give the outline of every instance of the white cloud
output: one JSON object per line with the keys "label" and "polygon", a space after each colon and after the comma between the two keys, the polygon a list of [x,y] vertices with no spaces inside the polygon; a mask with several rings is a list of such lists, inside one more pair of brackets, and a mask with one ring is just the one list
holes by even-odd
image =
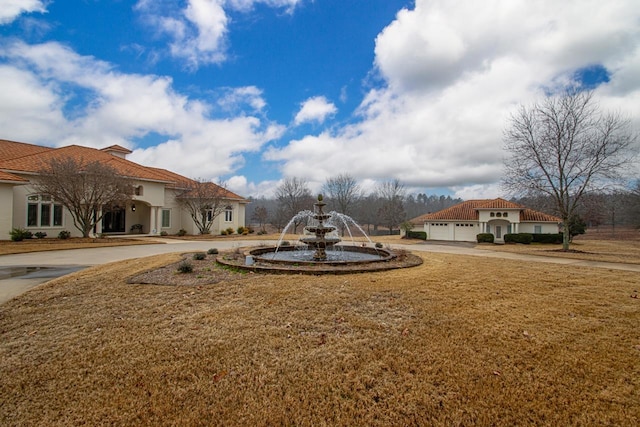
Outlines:
{"label": "white cloud", "polygon": [[385,87],[370,90],[358,109],[359,121],[335,131],[300,138],[281,148],[272,148],[265,153],[265,159],[280,162],[283,174],[321,181],[330,176],[347,171],[357,178],[383,180],[398,178],[411,188],[448,188],[460,195],[480,197],[494,195],[502,173],[502,132],[509,116],[518,104],[527,104],[543,94],[543,88],[583,67],[601,64],[611,72],[611,81],[597,89],[603,105],[640,117],[640,59],[640,12],[635,1],[602,2],[577,0],[564,2],[512,0],[467,1],[417,0],[414,10],[405,10],[376,38],[375,65],[385,80]]}
{"label": "white cloud", "polygon": [[328,117],[336,114],[337,108],[334,104],[330,102],[323,96],[317,96],[308,99],[301,104],[301,108],[296,115],[294,121],[296,125],[308,122],[313,122],[322,123]]}
{"label": "white cloud", "polygon": [[0,25],[11,23],[19,16],[24,13],[31,13],[33,12],[46,13],[46,8],[44,2],[40,0],[3,0],[0,9]]}
{"label": "white cloud", "polygon": [[[231,173],[243,164],[243,153],[258,151],[265,143],[281,136],[285,128],[242,112],[224,119],[213,119],[210,115],[211,105],[201,100],[190,98],[173,90],[171,77],[120,73],[112,69],[109,64],[81,55],[57,43],[36,45],[14,42],[0,47],[0,56],[10,60],[14,66],[0,66],[0,109],[3,113],[2,118],[3,137],[59,145],[77,144],[101,148],[115,143],[134,148],[131,159],[149,165],[167,168],[190,177],[214,178]],[[151,135],[155,135],[163,141],[159,145],[145,149],[136,149],[131,142]],[[260,92],[254,88],[238,88],[238,93],[255,105],[260,106]],[[85,93],[86,99],[80,97],[77,93]]]}
{"label": "white cloud", "polygon": [[171,56],[179,60],[185,61],[185,68],[195,70],[203,65],[223,63],[227,58],[227,42],[228,26],[230,20],[226,9],[232,9],[242,12],[252,11],[254,4],[261,3],[274,8],[285,8],[290,14],[302,0],[188,0],[184,9],[179,9],[174,3],[167,1],[139,0],[135,8],[144,18],[147,22],[159,32],[168,36],[171,40],[169,45]]}

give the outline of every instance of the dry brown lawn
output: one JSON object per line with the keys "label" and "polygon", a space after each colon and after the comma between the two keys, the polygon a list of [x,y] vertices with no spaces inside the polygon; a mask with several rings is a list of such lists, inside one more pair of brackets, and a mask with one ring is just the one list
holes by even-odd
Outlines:
{"label": "dry brown lawn", "polygon": [[103,239],[97,238],[74,238],[63,240],[52,238],[47,238],[43,239],[31,239],[18,242],[14,242],[9,240],[0,240],[0,255],[15,254],[33,252],[73,249],[78,249],[98,247],[121,246],[130,245],[156,244],[159,242],[148,239],[140,238],[107,238]]}
{"label": "dry brown lawn", "polygon": [[640,421],[640,279],[637,273],[533,263],[516,265],[496,259],[424,253],[424,265],[410,269],[342,276],[282,276],[219,272],[209,260],[211,275],[222,274],[222,282],[195,286],[171,286],[126,284],[131,276],[178,261],[179,255],[165,255],[95,267],[48,283],[0,306],[0,425],[256,425],[338,426],[473,425],[638,425]]}

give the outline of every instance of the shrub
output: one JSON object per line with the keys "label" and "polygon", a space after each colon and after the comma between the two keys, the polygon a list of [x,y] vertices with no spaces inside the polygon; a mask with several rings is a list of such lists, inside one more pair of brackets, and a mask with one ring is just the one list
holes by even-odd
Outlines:
{"label": "shrub", "polygon": [[69,231],[65,230],[61,230],[58,235],[58,239],[65,240],[70,238],[71,237],[71,233]]}
{"label": "shrub", "polygon": [[291,243],[288,241],[282,241],[280,246],[291,246]]}
{"label": "shrub", "polygon": [[240,234],[244,234],[245,230],[246,230],[245,227],[241,226],[237,228],[237,234],[242,235]]}
{"label": "shrub", "polygon": [[477,242],[480,243],[494,243],[494,235],[490,233],[481,233],[476,236],[477,238]]}
{"label": "shrub", "polygon": [[256,231],[251,227],[245,227],[245,232],[249,232],[247,233],[252,234]]}
{"label": "shrub", "polygon": [[193,259],[196,260],[202,260],[206,259],[206,254],[203,252],[198,252],[193,254]]}
{"label": "shrub", "polygon": [[39,232],[34,233],[34,236],[39,239],[41,239],[47,237],[47,234],[48,233],[39,231]]}
{"label": "shrub", "polygon": [[562,233],[552,233],[550,234],[532,234],[532,240],[534,243],[551,244],[558,244],[562,243],[563,237]]}
{"label": "shrub", "polygon": [[207,254],[214,255],[218,254],[219,252],[217,248],[210,248],[207,252]]}
{"label": "shrub", "polygon": [[168,232],[166,231],[161,231],[160,234],[162,236],[167,236],[168,234]]}
{"label": "shrub", "polygon": [[226,229],[226,231],[228,235],[232,235],[234,233],[234,229],[231,227],[230,227]]}
{"label": "shrub", "polygon": [[25,229],[19,228],[13,228],[10,233],[9,232],[12,241],[21,241],[25,239],[31,239],[34,235],[29,231]]}
{"label": "shrub", "polygon": [[407,237],[410,238],[414,238],[423,240],[427,240],[427,233],[423,231],[410,231],[407,233]]}
{"label": "shrub", "polygon": [[179,263],[177,270],[180,273],[189,273],[193,272],[193,267],[191,263],[187,260],[183,260],[183,261]]}
{"label": "shrub", "polygon": [[181,237],[186,235],[187,234],[186,230],[182,229],[181,229],[177,232],[177,236],[180,236]]}
{"label": "shrub", "polygon": [[375,247],[379,249],[382,248],[383,248],[383,244],[379,242],[377,242],[376,244],[375,242]]}
{"label": "shrub", "polygon": [[533,235],[530,233],[518,233],[516,234],[506,234],[504,235],[504,239],[505,243],[514,243],[529,244],[531,243],[533,239]]}

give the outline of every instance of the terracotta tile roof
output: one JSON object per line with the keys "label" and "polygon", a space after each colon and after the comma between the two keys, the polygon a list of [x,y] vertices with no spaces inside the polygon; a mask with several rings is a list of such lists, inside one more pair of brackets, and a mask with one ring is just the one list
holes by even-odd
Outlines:
{"label": "terracotta tile roof", "polygon": [[541,222],[555,222],[559,223],[562,221],[561,218],[541,212],[526,208],[520,213],[520,221]]}
{"label": "terracotta tile roof", "polygon": [[439,211],[422,215],[410,220],[411,224],[421,225],[425,222],[430,221],[477,221],[479,218],[479,210],[484,209],[520,209],[520,221],[545,222],[561,222],[560,218],[530,209],[518,204],[510,202],[500,198],[495,199],[491,199],[469,200]]}
{"label": "terracotta tile roof", "polygon": [[[13,179],[26,181],[10,172],[36,173],[40,170],[52,159],[62,159],[71,158],[83,163],[100,162],[106,164],[115,169],[118,174],[134,179],[152,181],[164,183],[168,188],[184,188],[186,183],[191,182],[189,178],[183,176],[165,169],[143,166],[123,158],[110,154],[109,151],[131,152],[127,149],[116,145],[100,150],[88,147],[73,145],[57,148],[51,148],[9,141],[0,140],[0,172]],[[227,190],[226,198],[242,201],[246,201],[246,199],[232,192]]]}
{"label": "terracotta tile roof", "polygon": [[498,198],[485,201],[487,202],[477,207],[477,209],[524,209],[525,207],[521,205],[505,200],[501,198]]}
{"label": "terracotta tile roof", "polygon": [[21,157],[28,156],[35,154],[42,153],[48,151],[53,150],[53,148],[5,140],[0,140],[0,161],[14,159]]}
{"label": "terracotta tile roof", "polygon": [[103,148],[99,151],[103,151],[108,152],[113,151],[120,152],[126,154],[130,154],[133,152],[132,151],[126,148],[119,145],[111,145],[111,146],[104,148]]}
{"label": "terracotta tile roof", "polygon": [[24,182],[25,183],[29,182],[29,181],[16,175],[9,173],[1,171],[0,172],[0,182],[13,182],[20,183]]}

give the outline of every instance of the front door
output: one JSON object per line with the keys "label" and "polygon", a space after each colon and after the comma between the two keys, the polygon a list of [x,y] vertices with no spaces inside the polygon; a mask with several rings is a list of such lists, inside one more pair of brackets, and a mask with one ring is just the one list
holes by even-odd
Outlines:
{"label": "front door", "polygon": [[502,232],[501,230],[502,226],[498,225],[496,225],[495,228],[495,238],[498,239],[502,239]]}
{"label": "front door", "polygon": [[117,206],[110,208],[104,208],[105,210],[104,215],[102,221],[102,232],[107,233],[125,232],[125,209]]}

